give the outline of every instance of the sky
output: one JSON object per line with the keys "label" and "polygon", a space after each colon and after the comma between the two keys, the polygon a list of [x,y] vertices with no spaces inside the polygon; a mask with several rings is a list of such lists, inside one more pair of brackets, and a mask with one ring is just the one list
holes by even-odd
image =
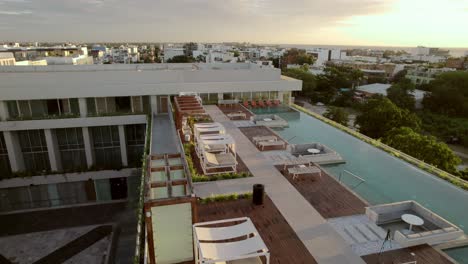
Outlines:
{"label": "sky", "polygon": [[0,41],[29,41],[114,42],[191,42],[241,42],[283,44],[361,45],[400,46],[468,47],[468,0],[132,0],[0,0]]}

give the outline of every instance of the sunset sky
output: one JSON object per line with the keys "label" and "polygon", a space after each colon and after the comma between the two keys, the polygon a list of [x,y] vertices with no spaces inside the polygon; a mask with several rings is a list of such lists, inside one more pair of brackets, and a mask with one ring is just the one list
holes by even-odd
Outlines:
{"label": "sunset sky", "polygon": [[135,41],[174,42],[196,41],[202,42],[243,41],[257,43],[354,45],[412,46],[421,45],[443,47],[468,47],[468,0],[263,0],[64,0],[0,0],[0,41]]}

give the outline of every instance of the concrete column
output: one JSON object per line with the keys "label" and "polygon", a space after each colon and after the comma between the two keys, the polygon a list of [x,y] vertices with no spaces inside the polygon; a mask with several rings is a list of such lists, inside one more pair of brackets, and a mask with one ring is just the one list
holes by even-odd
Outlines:
{"label": "concrete column", "polygon": [[223,98],[224,94],[222,93],[218,93],[218,100],[223,100]]}
{"label": "concrete column", "polygon": [[44,129],[45,139],[46,141],[50,165],[52,171],[61,171],[62,169],[61,157],[60,154],[56,135],[55,130],[48,129]]}
{"label": "concrete column", "polygon": [[126,144],[125,129],[124,125],[119,125],[118,128],[119,132],[120,146],[121,156],[122,162],[122,166],[128,166],[127,149]]}
{"label": "concrete column", "polygon": [[6,101],[0,101],[0,121],[5,121],[7,120],[9,116],[8,115],[8,110]]}
{"label": "concrete column", "polygon": [[86,117],[87,115],[87,103],[86,98],[78,98],[79,108],[80,113],[80,117]]}
{"label": "concrete column", "polygon": [[25,170],[24,161],[18,137],[19,136],[15,133],[17,132],[5,131],[3,133],[10,163],[11,168],[13,172],[23,171]]}
{"label": "concrete column", "polygon": [[150,99],[151,110],[153,114],[157,114],[158,112],[158,107],[157,96],[153,95],[152,96],[151,94]]}
{"label": "concrete column", "polygon": [[83,127],[82,129],[83,133],[83,137],[85,152],[87,164],[88,168],[91,168],[95,163],[95,157],[94,155],[92,139],[91,134],[88,127]]}

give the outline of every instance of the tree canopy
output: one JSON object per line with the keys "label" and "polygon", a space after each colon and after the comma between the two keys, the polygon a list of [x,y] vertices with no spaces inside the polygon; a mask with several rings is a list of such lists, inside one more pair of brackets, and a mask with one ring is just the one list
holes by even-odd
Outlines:
{"label": "tree canopy", "polygon": [[172,58],[167,60],[167,63],[186,63],[195,62],[195,59],[191,56],[181,55],[177,55],[179,56],[175,56]]}
{"label": "tree canopy", "polygon": [[409,127],[419,132],[421,121],[417,116],[406,109],[402,109],[397,106],[388,99],[382,96],[376,96],[369,99],[362,105],[361,114],[357,116],[355,124],[359,126],[360,132],[372,138],[381,138],[389,131],[394,128],[405,127]]}
{"label": "tree canopy", "polygon": [[468,72],[457,71],[455,72],[449,72],[441,74],[433,81],[427,85],[427,89],[431,92],[425,95],[423,102],[424,108],[433,112],[454,117],[456,116],[463,117],[468,117]]}
{"label": "tree canopy", "polygon": [[340,88],[349,88],[356,87],[363,76],[363,73],[359,70],[350,67],[338,66],[330,66],[324,69],[324,74],[318,75],[314,75],[306,70],[306,66],[301,69],[283,69],[281,74],[294,78],[299,79],[303,81],[303,88],[301,94],[312,99],[312,101],[317,102],[329,103],[337,99],[338,92]]}
{"label": "tree canopy", "polygon": [[404,108],[410,110],[414,110],[415,104],[415,99],[413,94],[415,87],[413,83],[408,79],[404,78],[399,80],[399,82],[393,84],[387,91],[387,97],[395,104],[399,107]]}
{"label": "tree canopy", "polygon": [[448,172],[456,173],[456,167],[461,161],[445,143],[438,141],[434,136],[425,136],[418,133],[407,127],[401,127],[399,128],[395,128],[388,132],[387,135],[383,138],[383,142],[405,153]]}
{"label": "tree canopy", "polygon": [[300,65],[307,64],[312,64],[315,62],[315,58],[310,54],[307,54],[305,50],[292,48],[294,49],[292,49],[288,50],[282,57],[281,65],[282,65],[285,69],[288,64],[296,64]]}
{"label": "tree canopy", "polygon": [[347,126],[349,118],[348,119],[348,114],[343,108],[331,106],[329,107],[328,107],[326,112],[322,115],[332,120],[345,126]]}

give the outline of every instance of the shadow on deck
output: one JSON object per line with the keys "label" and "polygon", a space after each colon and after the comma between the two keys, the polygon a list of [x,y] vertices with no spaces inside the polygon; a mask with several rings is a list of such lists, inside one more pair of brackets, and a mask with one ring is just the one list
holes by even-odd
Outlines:
{"label": "shadow on deck", "polygon": [[331,218],[340,217],[365,213],[365,207],[369,205],[366,203],[332,177],[322,170],[322,176],[321,177],[314,175],[303,175],[293,181],[292,176],[287,175],[287,171],[283,171],[283,166],[275,166],[283,175],[304,197],[324,218]]}
{"label": "shadow on deck", "polygon": [[254,206],[250,199],[241,199],[233,201],[213,202],[205,204],[198,203],[198,218],[199,222],[211,221],[223,219],[242,217],[250,217],[261,236],[271,253],[271,259],[270,263],[317,263],[297,235],[278,210],[268,196],[265,196],[264,204],[260,206]]}

